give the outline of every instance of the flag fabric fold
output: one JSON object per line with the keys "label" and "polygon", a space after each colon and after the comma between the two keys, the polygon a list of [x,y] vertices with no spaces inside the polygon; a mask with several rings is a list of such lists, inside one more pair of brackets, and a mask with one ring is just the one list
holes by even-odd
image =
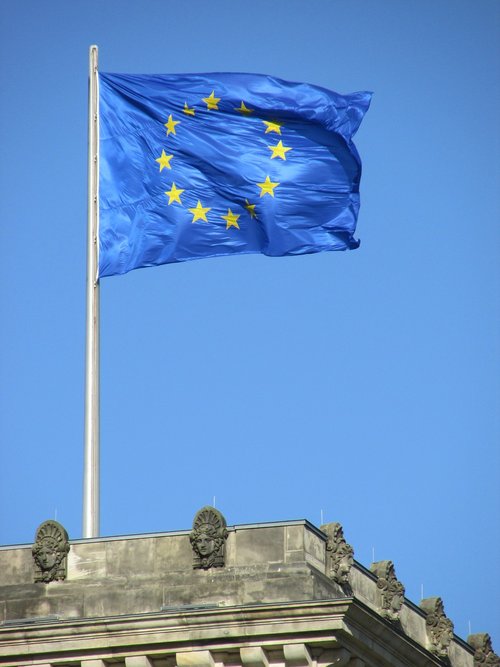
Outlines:
{"label": "flag fabric fold", "polygon": [[359,243],[354,237],[359,204],[360,160],[352,139],[370,103],[371,93],[363,92],[343,95],[309,84],[287,82],[265,75],[226,73],[186,75],[134,75],[99,73],[100,120],[99,193],[99,277],[122,274],[136,268],[222,255],[257,253],[278,256],[357,248]]}

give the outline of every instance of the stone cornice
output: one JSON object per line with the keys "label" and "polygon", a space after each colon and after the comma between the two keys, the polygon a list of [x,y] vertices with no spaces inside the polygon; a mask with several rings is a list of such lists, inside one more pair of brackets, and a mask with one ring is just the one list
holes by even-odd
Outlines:
{"label": "stone cornice", "polygon": [[[276,604],[247,605],[239,607],[220,607],[211,609],[152,613],[133,616],[70,620],[12,627],[0,627],[0,665],[26,665],[26,657],[30,656],[32,663],[56,663],[96,659],[105,660],[133,654],[146,654],[152,658],[165,657],[198,646],[216,653],[238,651],[244,646],[259,646],[272,649],[290,641],[302,642],[310,647],[344,647],[370,664],[413,665],[442,665],[441,661],[401,632],[395,632],[394,627],[365,605],[351,598],[333,600]],[[15,659],[20,653],[24,653],[24,659]]]}
{"label": "stone cornice", "polygon": [[[39,581],[31,547],[0,549],[0,665],[75,664],[82,661],[129,660],[131,654],[140,656],[145,666],[154,667],[154,657],[162,659],[158,667],[175,667],[177,656],[186,667],[192,667],[185,655],[201,650],[212,667],[317,667],[319,663],[297,665],[291,645],[298,642],[314,652],[322,647],[349,653],[349,667],[442,665],[446,659],[452,667],[473,667],[472,648],[452,634],[451,621],[446,622],[447,637],[435,634],[445,622],[427,609],[421,609],[404,597],[404,586],[397,580],[391,560],[372,564],[373,572],[353,560],[352,548],[345,541],[340,523],[324,525],[324,533],[305,520],[227,527],[219,516],[224,546],[216,553],[218,535],[210,531],[213,508],[203,508],[197,525],[199,545],[193,543],[194,533],[189,531],[71,541],[65,580]],[[222,655],[223,651],[232,651],[229,660]]]}

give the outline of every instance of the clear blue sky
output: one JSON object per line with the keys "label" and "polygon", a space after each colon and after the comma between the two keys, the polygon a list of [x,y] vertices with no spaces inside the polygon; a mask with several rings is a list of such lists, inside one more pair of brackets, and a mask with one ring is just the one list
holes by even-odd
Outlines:
{"label": "clear blue sky", "polygon": [[140,73],[250,70],[317,84],[343,93],[372,89],[375,98],[355,140],[363,160],[362,203],[358,226],[361,247],[357,251],[275,259],[257,255],[212,259],[145,269],[101,281],[102,348],[102,535],[188,529],[196,510],[214,499],[230,524],[296,519],[340,521],[360,563],[391,558],[411,600],[439,594],[459,636],[488,630],[500,651],[499,574],[500,230],[499,226],[500,4],[497,0],[275,0],[229,1],[3,0],[0,42],[1,103],[0,301],[0,544],[30,543],[41,521],[57,516],[74,539],[81,536],[84,369],[88,46],[98,44],[101,71]]}

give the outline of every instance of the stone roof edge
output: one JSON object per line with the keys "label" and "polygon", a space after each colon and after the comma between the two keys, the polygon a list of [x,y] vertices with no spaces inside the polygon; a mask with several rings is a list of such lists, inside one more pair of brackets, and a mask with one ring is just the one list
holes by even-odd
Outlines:
{"label": "stone roof edge", "polygon": [[[408,597],[404,596],[405,605],[409,607],[413,612],[424,618],[427,616],[426,612]],[[353,566],[375,582],[377,581],[377,576],[354,558]],[[453,636],[455,641],[468,651],[473,654],[475,650],[463,639],[454,633]]]}
{"label": "stone roof edge", "polygon": [[[89,538],[83,538],[69,539],[69,544],[83,544],[116,541],[128,539],[138,539],[171,536],[189,535],[192,529],[183,529],[185,530],[166,531],[147,533],[126,534]],[[296,520],[291,520],[242,524],[236,524],[232,526],[227,526],[228,532],[233,532],[237,530],[263,528],[304,525],[322,539],[326,541],[326,535],[316,526],[306,519],[300,519]],[[23,544],[4,545],[0,545],[0,551],[18,549],[31,549],[34,543],[21,543]]]}
{"label": "stone roof edge", "polygon": [[[69,540],[70,544],[78,544],[101,543],[128,540],[134,540],[163,537],[190,535],[191,529],[183,530],[108,536],[92,538],[80,538]],[[326,542],[328,538],[326,534],[319,528],[306,519],[299,519],[295,520],[290,520],[252,523],[246,524],[236,524],[232,526],[227,526],[228,532],[235,532],[238,530],[247,530],[263,528],[294,526],[304,526],[322,540]],[[378,578],[374,573],[358,561],[354,559],[353,566],[365,576],[376,583]],[[426,612],[405,596],[404,599],[406,605],[415,613],[424,619],[427,615]],[[9,545],[0,545],[0,551],[19,549],[32,549],[32,543],[27,544]],[[469,652],[474,652],[473,647],[453,632],[453,639],[463,648]],[[361,600],[356,600],[362,604]],[[262,603],[266,605],[269,603]]]}

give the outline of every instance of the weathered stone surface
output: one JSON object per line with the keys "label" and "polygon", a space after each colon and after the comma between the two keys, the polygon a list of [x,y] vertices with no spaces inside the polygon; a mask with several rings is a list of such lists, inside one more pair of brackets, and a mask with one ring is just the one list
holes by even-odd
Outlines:
{"label": "weathered stone surface", "polygon": [[197,650],[195,651],[185,652],[176,654],[176,662],[178,667],[215,667],[215,661],[210,651],[206,650]]}
{"label": "weathered stone surface", "polygon": [[31,545],[27,545],[16,548],[0,548],[0,587],[12,584],[24,584],[33,582],[33,562],[32,558]]}
{"label": "weathered stone surface", "polygon": [[399,620],[402,628],[405,634],[411,637],[416,641],[423,646],[427,646],[427,638],[426,617],[423,612],[417,613],[416,609],[403,604],[403,606],[400,612]]}
{"label": "weathered stone surface", "polygon": [[292,644],[285,644],[283,647],[284,656],[288,667],[312,667],[312,660],[310,652],[306,645],[302,643],[296,643]]}
{"label": "weathered stone surface", "polygon": [[266,653],[261,646],[254,646],[252,647],[242,647],[240,650],[240,654],[242,665],[244,667],[269,667],[269,662]]}
{"label": "weathered stone surface", "polygon": [[256,563],[275,563],[284,561],[285,532],[278,527],[262,527],[260,528],[237,531],[236,547],[236,562],[249,564]]}
{"label": "weathered stone surface", "polygon": [[[100,579],[107,576],[107,561],[106,546],[109,542],[94,542],[91,541],[79,543],[73,546],[68,555],[68,581],[95,579]],[[130,552],[135,554],[135,550],[130,546]]]}
{"label": "weathered stone surface", "polygon": [[13,599],[6,602],[6,613],[7,619],[44,618],[54,616],[60,616],[57,612],[60,607],[59,600],[55,599],[50,600],[45,598],[28,600],[19,600]]}
{"label": "weathered stone surface", "polygon": [[88,617],[100,617],[110,615],[130,614],[137,610],[142,609],[141,613],[156,612],[160,610],[163,602],[162,597],[162,588],[152,582],[147,583],[143,581],[135,583],[129,583],[119,586],[106,585],[86,587],[84,591],[84,605],[83,616]]}
{"label": "weathered stone surface", "polygon": [[320,571],[324,571],[325,565],[325,543],[320,537],[311,531],[306,531],[304,534],[304,547],[306,555],[306,561],[310,563]]}
{"label": "weathered stone surface", "polygon": [[359,569],[354,566],[350,569],[349,577],[349,581],[352,591],[356,591],[356,595],[366,604],[376,611],[379,603],[378,598],[377,581],[376,576],[369,571],[364,569]]}
{"label": "weathered stone surface", "polygon": [[83,660],[81,663],[81,667],[105,667],[105,665],[104,661],[100,660],[92,659],[94,660]]}
{"label": "weathered stone surface", "polygon": [[154,572],[158,575],[166,575],[184,568],[188,564],[192,562],[192,550],[189,538],[189,532],[183,535],[174,535],[168,538],[162,537],[152,538],[153,544],[151,548],[154,552]]}
{"label": "weathered stone surface", "polygon": [[304,549],[304,531],[302,526],[298,525],[294,525],[286,527],[285,536],[285,546],[286,552],[295,552],[297,551],[302,552]]}
{"label": "weathered stone surface", "polygon": [[474,649],[474,667],[500,667],[500,657],[494,652],[490,635],[486,633],[470,634],[467,641]]}
{"label": "weathered stone surface", "polygon": [[[129,578],[133,571],[130,554],[130,542],[122,540],[107,542],[105,548],[105,570],[107,578]],[[136,541],[134,545],[134,550],[133,557],[135,561],[141,563],[140,571],[149,576],[155,572],[155,554],[156,541],[153,539],[146,541]],[[140,576],[140,573],[136,572],[134,576]]]}
{"label": "weathered stone surface", "polygon": [[154,661],[148,657],[144,655],[139,656],[136,655],[132,656],[125,656],[125,667],[154,667]]}

